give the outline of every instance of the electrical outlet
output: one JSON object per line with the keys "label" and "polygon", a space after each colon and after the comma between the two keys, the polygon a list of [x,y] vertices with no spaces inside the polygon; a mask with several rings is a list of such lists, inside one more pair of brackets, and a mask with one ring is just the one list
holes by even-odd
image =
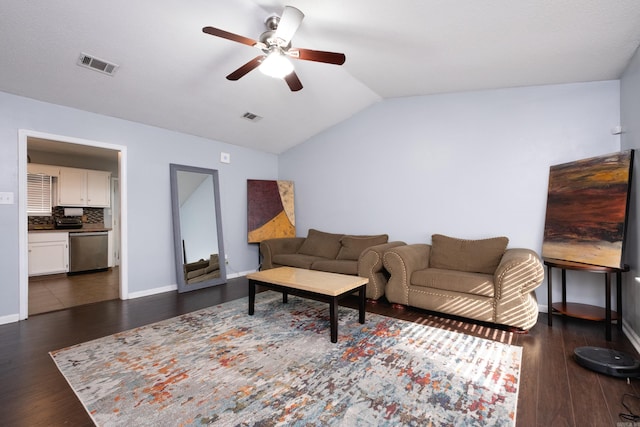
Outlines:
{"label": "electrical outlet", "polygon": [[14,193],[12,192],[0,192],[0,204],[14,204]]}

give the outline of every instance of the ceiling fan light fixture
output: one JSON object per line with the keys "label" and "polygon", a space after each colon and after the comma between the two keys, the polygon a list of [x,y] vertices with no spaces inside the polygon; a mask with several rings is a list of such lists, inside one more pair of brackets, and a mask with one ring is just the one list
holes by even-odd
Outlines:
{"label": "ceiling fan light fixture", "polygon": [[236,81],[255,69],[258,68],[266,75],[283,80],[292,92],[296,92],[302,89],[303,85],[297,75],[289,58],[305,61],[309,61],[339,65],[343,65],[346,59],[345,55],[341,53],[298,48],[292,48],[291,39],[297,31],[304,17],[303,13],[297,8],[290,6],[285,6],[281,17],[274,15],[269,16],[265,21],[267,30],[262,33],[258,40],[236,34],[217,28],[209,26],[201,28],[204,33],[253,47],[258,49],[261,53],[226,76],[227,80]]}
{"label": "ceiling fan light fixture", "polygon": [[278,78],[283,78],[289,74],[294,70],[293,64],[284,55],[279,52],[271,52],[262,62],[259,68],[261,72],[271,77]]}

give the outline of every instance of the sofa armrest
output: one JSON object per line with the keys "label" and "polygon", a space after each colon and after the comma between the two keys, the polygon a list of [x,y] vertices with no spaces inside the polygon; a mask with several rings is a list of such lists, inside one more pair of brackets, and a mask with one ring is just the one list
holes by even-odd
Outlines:
{"label": "sofa armrest", "polygon": [[497,299],[502,299],[504,295],[509,293],[508,289],[517,288],[519,292],[523,294],[528,293],[536,289],[542,282],[544,278],[544,271],[542,263],[537,253],[530,249],[518,248],[512,248],[506,250],[494,274],[494,282],[496,286],[496,295]]}
{"label": "sofa armrest", "polygon": [[534,291],[542,282],[544,278],[544,268],[538,255],[533,250],[518,248],[506,250],[494,275],[495,293],[495,322],[520,328],[526,331],[536,324],[538,315],[537,299]]}
{"label": "sofa armrest", "polygon": [[386,286],[388,279],[388,274],[383,267],[383,256],[386,251],[392,248],[405,245],[405,243],[400,241],[394,241],[372,246],[365,249],[360,255],[358,261],[358,275],[361,277],[366,277],[370,280],[366,288],[366,298],[377,300],[384,295]]}
{"label": "sofa armrest", "polygon": [[267,239],[260,242],[260,253],[262,257],[261,269],[264,270],[274,268],[272,260],[273,256],[277,254],[295,254],[307,238],[301,237],[292,237],[290,238],[281,238]]}
{"label": "sofa armrest", "polygon": [[389,302],[408,305],[408,292],[411,276],[415,271],[428,268],[431,246],[427,244],[412,244],[392,248],[386,251],[383,256],[383,265],[390,274],[390,277],[386,287],[385,293]]}

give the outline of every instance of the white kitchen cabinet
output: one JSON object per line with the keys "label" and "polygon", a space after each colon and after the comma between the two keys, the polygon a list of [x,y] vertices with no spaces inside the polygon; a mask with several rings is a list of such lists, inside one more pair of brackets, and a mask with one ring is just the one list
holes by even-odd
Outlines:
{"label": "white kitchen cabinet", "polygon": [[57,186],[57,190],[58,206],[81,207],[110,207],[110,182],[111,176],[110,172],[70,168],[62,167],[59,174]]}
{"label": "white kitchen cabinet", "polygon": [[88,206],[95,207],[110,207],[110,201],[111,195],[110,190],[111,174],[108,172],[88,170],[87,173],[87,196]]}
{"label": "white kitchen cabinet", "polygon": [[28,235],[28,272],[29,276],[62,273],[68,272],[69,268],[68,232],[30,232]]}

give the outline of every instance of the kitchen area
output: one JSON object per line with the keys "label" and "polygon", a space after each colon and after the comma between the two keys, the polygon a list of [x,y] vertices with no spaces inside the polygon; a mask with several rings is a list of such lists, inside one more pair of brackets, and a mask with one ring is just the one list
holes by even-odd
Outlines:
{"label": "kitchen area", "polygon": [[53,141],[29,139],[28,143],[27,188],[29,300],[27,312],[31,315],[107,300],[119,298],[118,189],[118,151]]}

